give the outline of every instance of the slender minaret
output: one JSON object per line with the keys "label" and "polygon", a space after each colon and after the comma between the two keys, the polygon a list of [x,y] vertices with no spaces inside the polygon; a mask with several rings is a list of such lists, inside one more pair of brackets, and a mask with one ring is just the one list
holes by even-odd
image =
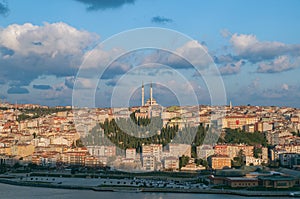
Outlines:
{"label": "slender minaret", "polygon": [[142,106],[144,106],[144,85],[142,81]]}
{"label": "slender minaret", "polygon": [[232,102],[230,100],[229,108],[232,109]]}
{"label": "slender minaret", "polygon": [[152,82],[151,81],[150,92],[150,104],[152,107],[153,95],[152,86]]}

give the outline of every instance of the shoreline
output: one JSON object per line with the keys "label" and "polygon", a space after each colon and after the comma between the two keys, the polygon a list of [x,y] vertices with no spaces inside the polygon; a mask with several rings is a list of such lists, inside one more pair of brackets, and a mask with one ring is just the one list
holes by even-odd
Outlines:
{"label": "shoreline", "polygon": [[22,181],[18,181],[0,178],[0,183],[18,186],[37,187],[47,188],[60,189],[69,189],[84,190],[88,190],[102,192],[120,192],[151,193],[175,193],[198,194],[220,194],[235,195],[247,197],[291,197],[290,195],[291,191],[257,191],[235,190],[231,190],[225,189],[227,190],[217,189],[201,189],[197,188],[187,189],[162,188],[137,187],[133,187],[111,186],[87,186],[69,185],[65,185],[59,184],[34,182]]}

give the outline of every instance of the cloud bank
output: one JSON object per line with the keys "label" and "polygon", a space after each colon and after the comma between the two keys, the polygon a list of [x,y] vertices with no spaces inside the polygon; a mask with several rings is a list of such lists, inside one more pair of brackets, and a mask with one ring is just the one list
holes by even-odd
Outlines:
{"label": "cloud bank", "polygon": [[231,43],[236,54],[241,58],[246,59],[251,62],[254,63],[267,60],[270,60],[282,55],[295,55],[299,56],[300,54],[300,45],[298,44],[285,44],[281,42],[259,41],[256,37],[255,35],[237,34],[236,33],[231,36],[230,43]]}
{"label": "cloud bank", "polygon": [[87,49],[97,41],[99,37],[95,34],[85,31],[76,29],[64,23],[60,22],[51,24],[47,23],[41,26],[37,26],[30,23],[26,23],[22,25],[13,24],[3,29],[0,29],[0,78],[11,86],[25,86],[29,85],[31,81],[42,75],[53,75],[59,77],[70,76],[76,74],[78,68]]}
{"label": "cloud bank", "polygon": [[233,34],[225,34],[225,38],[229,38],[230,47],[226,47],[232,51],[228,54],[224,55],[215,56],[215,60],[219,67],[222,74],[227,75],[233,75],[239,73],[241,70],[241,66],[247,63],[254,66],[257,66],[256,71],[258,73],[278,73],[294,69],[300,66],[300,44],[286,44],[281,42],[273,41],[262,41],[258,40],[256,36],[252,34],[241,34],[235,33]]}

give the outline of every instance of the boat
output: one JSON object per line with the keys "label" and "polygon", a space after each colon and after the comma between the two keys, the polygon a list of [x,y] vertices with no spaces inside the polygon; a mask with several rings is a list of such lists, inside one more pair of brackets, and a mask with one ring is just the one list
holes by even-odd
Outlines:
{"label": "boat", "polygon": [[123,188],[114,188],[113,191],[116,192],[122,192],[137,193],[144,191],[143,190],[138,188],[134,189],[127,188],[129,189]]}
{"label": "boat", "polygon": [[292,197],[300,197],[300,192],[291,192],[290,195]]}
{"label": "boat", "polygon": [[111,188],[107,187],[92,187],[91,189],[95,191],[108,192],[112,192],[115,191]]}
{"label": "boat", "polygon": [[91,190],[97,191],[101,191],[116,192],[125,192],[136,193],[141,192],[144,190],[137,188],[130,188],[114,187],[94,187],[90,189],[93,189]]}

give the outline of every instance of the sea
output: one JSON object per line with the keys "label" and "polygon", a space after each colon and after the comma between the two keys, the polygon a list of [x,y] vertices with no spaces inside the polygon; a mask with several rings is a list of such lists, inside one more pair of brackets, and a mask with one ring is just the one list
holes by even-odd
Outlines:
{"label": "sea", "polygon": [[[186,198],[191,199],[218,199],[220,198],[225,199],[229,199],[250,198],[248,197],[239,196],[231,195],[209,194],[199,194],[177,193],[139,193],[117,192],[100,192],[89,190],[84,190],[62,189],[45,188],[39,187],[33,187],[19,186],[4,184],[0,183],[0,199],[115,199],[113,198],[120,199],[177,199],[175,198],[182,199]],[[270,197],[254,197],[260,199],[270,199]],[[275,197],[278,199],[286,199],[290,197]]]}

